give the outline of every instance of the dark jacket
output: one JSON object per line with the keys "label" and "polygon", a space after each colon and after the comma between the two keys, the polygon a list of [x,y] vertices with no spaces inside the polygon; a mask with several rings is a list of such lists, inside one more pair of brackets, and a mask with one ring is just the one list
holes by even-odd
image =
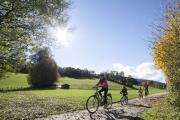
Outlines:
{"label": "dark jacket", "polygon": [[127,92],[127,88],[123,88],[120,93],[124,95],[125,95],[129,94]]}

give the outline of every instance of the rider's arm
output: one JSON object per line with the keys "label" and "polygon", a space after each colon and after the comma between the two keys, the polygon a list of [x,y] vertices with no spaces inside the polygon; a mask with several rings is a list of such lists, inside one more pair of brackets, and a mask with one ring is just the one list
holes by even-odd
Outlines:
{"label": "rider's arm", "polygon": [[121,89],[120,94],[122,94],[122,90]]}
{"label": "rider's arm", "polygon": [[95,85],[96,87],[100,85],[101,83],[100,79],[99,82]]}

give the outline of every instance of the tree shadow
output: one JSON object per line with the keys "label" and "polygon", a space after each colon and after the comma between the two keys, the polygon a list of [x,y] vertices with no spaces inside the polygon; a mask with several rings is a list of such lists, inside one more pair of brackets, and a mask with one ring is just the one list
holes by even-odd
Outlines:
{"label": "tree shadow", "polygon": [[114,120],[121,119],[136,120],[145,120],[141,118],[136,116],[124,115],[125,112],[122,108],[121,111],[109,109],[110,110],[106,110],[108,111],[97,113],[101,115],[97,115],[96,113],[94,114],[90,114],[90,117],[92,120],[96,120],[98,118],[96,117],[101,117],[106,119],[107,120]]}
{"label": "tree shadow", "polygon": [[151,106],[147,105],[137,104],[129,103],[128,105],[131,107],[142,107],[149,108],[153,108]]}
{"label": "tree shadow", "polygon": [[28,87],[24,88],[14,88],[4,89],[0,89],[0,93],[14,92],[21,91],[26,91],[39,90],[54,90],[57,88],[37,88]]}
{"label": "tree shadow", "polygon": [[141,118],[136,116],[136,117],[128,115],[124,115],[121,113],[120,113],[116,110],[113,110],[105,112],[106,117],[107,115],[107,120],[111,120],[122,119],[135,120],[144,120]]}

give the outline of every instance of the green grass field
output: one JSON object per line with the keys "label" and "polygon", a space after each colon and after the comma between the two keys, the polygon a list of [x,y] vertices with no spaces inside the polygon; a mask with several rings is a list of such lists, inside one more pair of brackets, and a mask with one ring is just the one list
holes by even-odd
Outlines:
{"label": "green grass field", "polygon": [[[70,78],[64,77],[66,78],[60,78],[58,82],[57,83],[58,85],[66,83],[70,84],[72,89],[66,90],[59,89],[45,90],[30,90],[26,89],[22,90],[18,90],[24,88],[28,88],[29,86],[26,79],[26,75],[24,74],[12,74],[7,78],[3,78],[5,79],[0,80],[0,89],[7,89],[10,91],[6,92],[0,92],[0,119],[33,119],[38,117],[42,117],[54,114],[56,114],[73,111],[85,109],[85,103],[88,97],[94,93],[94,91],[92,88],[97,82],[99,80],[95,79],[76,79]],[[121,96],[119,93],[121,88],[121,85],[110,82],[109,83],[110,88],[109,92],[112,94],[113,100],[113,102],[118,102]],[[137,90],[129,88],[128,89],[128,94],[129,100],[138,96]],[[165,90],[158,89],[154,88],[150,88],[150,94],[158,93],[160,92],[164,92]],[[13,91],[10,90],[13,89],[18,89]]]}
{"label": "green grass field", "polygon": [[173,111],[173,109],[169,107],[169,106],[167,102],[166,98],[160,98],[158,102],[154,103],[153,107],[146,111],[145,111],[142,113],[140,115],[141,118],[147,120],[180,120],[180,113],[177,111]]}
{"label": "green grass field", "polygon": [[[25,88],[29,87],[29,86],[26,79],[27,77],[27,75],[25,74],[13,74],[13,73],[9,75],[10,76],[1,80],[0,81],[0,90],[1,88],[6,89],[12,89]],[[92,88],[98,81],[98,79],[79,79],[64,77],[61,78],[60,77],[57,83],[55,84],[60,85],[67,83],[71,85],[70,87],[73,89],[80,89],[87,90],[92,89]],[[123,87],[121,85],[111,82],[109,82],[109,85],[110,89],[115,90],[119,90]],[[129,88],[127,89],[132,89],[130,88]]]}

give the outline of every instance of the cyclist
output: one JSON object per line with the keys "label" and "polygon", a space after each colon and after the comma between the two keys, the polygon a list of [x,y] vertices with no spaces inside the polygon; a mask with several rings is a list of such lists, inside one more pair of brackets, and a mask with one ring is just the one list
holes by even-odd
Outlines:
{"label": "cyclist", "polygon": [[100,78],[99,82],[94,86],[97,87],[102,87],[102,89],[98,91],[102,99],[102,92],[104,92],[104,104],[106,108],[107,103],[107,99],[108,87],[108,83],[106,78],[104,74],[102,74],[101,73]]}
{"label": "cyclist", "polygon": [[123,87],[120,93],[121,95],[122,93],[123,97],[128,98],[127,96],[128,94],[127,89],[125,85],[123,85]]}
{"label": "cyclist", "polygon": [[138,91],[139,95],[139,99],[142,99],[143,97],[143,90],[141,86],[140,86]]}
{"label": "cyclist", "polygon": [[149,92],[149,88],[148,90],[149,86],[147,81],[144,85],[145,95],[146,96],[148,96]]}

